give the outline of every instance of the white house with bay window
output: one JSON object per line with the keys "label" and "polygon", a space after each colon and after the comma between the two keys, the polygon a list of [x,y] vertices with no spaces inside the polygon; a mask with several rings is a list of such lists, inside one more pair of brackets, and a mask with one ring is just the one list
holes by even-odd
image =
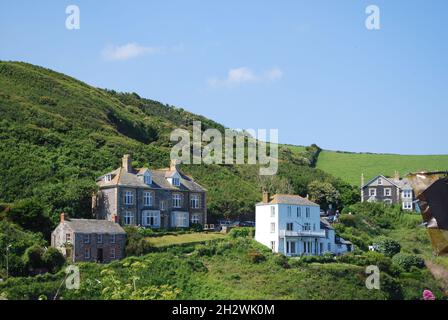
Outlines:
{"label": "white house with bay window", "polygon": [[326,253],[340,254],[351,251],[353,246],[350,242],[336,236],[335,231],[326,220],[320,219],[320,206],[308,200],[297,195],[283,195],[277,194],[270,198],[268,193],[263,192],[263,202],[256,204],[256,223],[255,240],[270,248],[273,252],[282,253],[288,256],[315,255],[320,255]]}

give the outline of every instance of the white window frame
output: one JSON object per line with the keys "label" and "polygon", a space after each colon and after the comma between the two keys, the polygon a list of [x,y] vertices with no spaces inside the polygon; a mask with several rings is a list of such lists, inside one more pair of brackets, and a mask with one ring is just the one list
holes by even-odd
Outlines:
{"label": "white window frame", "polygon": [[103,234],[97,234],[97,243],[102,244],[103,242]]}
{"label": "white window frame", "polygon": [[384,191],[384,196],[388,197],[392,196],[392,189],[390,188],[385,188]]}
{"label": "white window frame", "polygon": [[378,178],[377,183],[379,185],[383,185],[383,179],[382,178]]}
{"label": "white window frame", "polygon": [[270,233],[275,233],[276,227],[276,226],[275,222],[271,222],[270,227]]}
{"label": "white window frame", "polygon": [[116,235],[115,234],[111,234],[110,237],[110,242],[111,244],[115,244],[116,242]]}
{"label": "white window frame", "polygon": [[84,244],[89,244],[91,241],[90,237],[91,238],[90,234],[84,234],[83,236]]}
{"label": "white window frame", "polygon": [[134,216],[132,212],[130,211],[126,211],[124,215],[124,224],[127,225],[131,225],[133,224]]}
{"label": "white window frame", "polygon": [[276,243],[275,241],[271,241],[270,243],[271,247],[271,250],[274,252],[275,251]]}
{"label": "white window frame", "polygon": [[152,176],[147,172],[145,172],[145,174],[143,176],[144,183],[147,185],[151,185],[152,183]]}
{"label": "white window frame", "polygon": [[270,211],[270,215],[271,217],[275,217],[275,206],[271,206]]}
{"label": "white window frame", "polygon": [[303,231],[311,231],[311,223],[307,222],[303,224]]}
{"label": "white window frame", "polygon": [[406,210],[412,210],[413,208],[413,203],[410,201],[404,201],[403,204],[403,209]]}
{"label": "white window frame", "polygon": [[300,211],[302,211],[300,206],[297,207],[297,213],[296,211],[297,217],[297,218],[301,218],[302,214],[301,215],[302,212]]}
{"label": "white window frame", "polygon": [[177,194],[173,194],[172,199],[173,208],[181,208],[182,206],[181,199],[182,201],[181,195],[176,193]]}
{"label": "white window frame", "polygon": [[194,224],[199,224],[200,222],[200,215],[198,214],[192,214],[191,217],[191,223]]}
{"label": "white window frame", "polygon": [[112,181],[112,175],[110,174],[108,174],[104,176],[104,180],[105,182],[109,182]]}
{"label": "white window frame", "polygon": [[[152,227],[160,227],[160,213],[157,211],[146,210],[142,211],[142,224],[143,226]],[[152,220],[152,224],[151,222]]]}
{"label": "white window frame", "polygon": [[195,194],[192,194],[190,200],[190,204],[191,208],[195,209],[199,209],[200,208],[200,204],[199,195]]}
{"label": "white window frame", "polygon": [[152,206],[153,204],[153,193],[149,191],[145,191],[143,194],[144,204],[144,206]]}
{"label": "white window frame", "polygon": [[188,212],[174,212],[174,226],[177,227],[188,227]]}
{"label": "white window frame", "polygon": [[412,191],[410,190],[404,190],[403,193],[403,198],[410,199],[412,199]]}
{"label": "white window frame", "polygon": [[310,218],[310,211],[311,211],[309,207],[306,207],[306,218]]}
{"label": "white window frame", "polygon": [[294,224],[291,222],[287,222],[286,225],[286,230],[289,231],[293,231],[294,229]]}
{"label": "white window frame", "polygon": [[158,203],[160,203],[160,210],[164,211],[165,209],[165,200],[162,200]]}
{"label": "white window frame", "polygon": [[71,243],[71,234],[70,233],[66,233],[65,236],[65,242],[70,243]]}
{"label": "white window frame", "polygon": [[[369,188],[369,197],[373,197],[372,196],[376,197],[377,195],[377,189],[375,188]],[[373,190],[373,194],[372,192]]]}
{"label": "white window frame", "polygon": [[132,191],[126,191],[125,194],[125,205],[133,205],[134,195]]}
{"label": "white window frame", "polygon": [[296,242],[294,241],[286,241],[286,253],[289,254],[296,254],[297,252],[296,248],[297,250]]}
{"label": "white window frame", "polygon": [[111,247],[110,250],[110,259],[116,259],[116,252],[115,247]]}
{"label": "white window frame", "polygon": [[173,177],[172,180],[172,185],[176,186],[180,186],[180,178],[178,177]]}

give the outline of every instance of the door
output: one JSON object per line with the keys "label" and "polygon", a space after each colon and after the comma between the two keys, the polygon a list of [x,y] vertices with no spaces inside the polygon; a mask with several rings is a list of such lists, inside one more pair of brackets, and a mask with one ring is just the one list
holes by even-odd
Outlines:
{"label": "door", "polygon": [[104,262],[103,261],[103,250],[104,249],[101,248],[97,249],[97,261],[100,263]]}

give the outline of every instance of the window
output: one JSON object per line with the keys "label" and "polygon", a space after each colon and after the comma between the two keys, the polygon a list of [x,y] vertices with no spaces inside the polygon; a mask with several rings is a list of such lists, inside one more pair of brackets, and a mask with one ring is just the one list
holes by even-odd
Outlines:
{"label": "window", "polygon": [[103,235],[102,234],[98,234],[97,237],[97,243],[103,243]]}
{"label": "window", "polygon": [[173,207],[176,208],[180,208],[181,206],[181,195],[179,194],[174,194],[172,199],[173,201]]}
{"label": "window", "polygon": [[275,217],[275,206],[271,206],[271,217]]}
{"label": "window", "polygon": [[110,237],[110,242],[111,244],[115,244],[116,242],[116,235],[115,234],[111,234]]}
{"label": "window", "polygon": [[165,210],[165,201],[160,201],[160,210]]}
{"label": "window", "polygon": [[293,223],[287,223],[286,226],[286,230],[289,231],[293,231]]}
{"label": "window", "polygon": [[84,243],[86,244],[90,243],[90,234],[85,234],[84,237]]}
{"label": "window", "polygon": [[275,233],[275,223],[271,223],[270,226],[270,231],[271,233]]}
{"label": "window", "polygon": [[67,243],[71,243],[71,235],[72,234],[68,233],[66,235],[66,241]]}
{"label": "window", "polygon": [[319,243],[320,254],[321,253],[324,251],[323,247],[323,243]]}
{"label": "window", "polygon": [[331,244],[332,243],[328,242],[327,247],[328,251],[331,251]]}
{"label": "window", "polygon": [[85,260],[90,260],[91,257],[91,253],[90,248],[85,248],[84,252],[84,256]]}
{"label": "window", "polygon": [[124,221],[125,225],[131,225],[133,222],[133,216],[132,212],[128,211],[126,211],[124,217]]}
{"label": "window", "polygon": [[317,224],[313,223],[313,231],[317,230],[316,229],[316,225]]}
{"label": "window", "polygon": [[174,227],[188,227],[188,213],[184,212],[175,212],[174,215]]}
{"label": "window", "polygon": [[112,175],[110,174],[106,174],[108,175],[104,176],[104,181],[106,182],[110,182],[112,179]]}
{"label": "window", "polygon": [[190,202],[191,208],[196,209],[200,208],[199,207],[199,196],[197,195],[191,195],[191,196]]}
{"label": "window", "polygon": [[377,183],[379,185],[383,185],[383,182],[382,178],[378,178]]}
{"label": "window", "polygon": [[310,218],[310,209],[308,206],[306,209],[306,218]]}
{"label": "window", "polygon": [[287,248],[286,246],[286,252],[289,254],[295,254],[296,252],[296,242],[291,241],[287,241],[286,244]]}
{"label": "window", "polygon": [[151,185],[152,184],[152,180],[151,176],[147,171],[144,175],[144,183],[148,185]]}
{"label": "window", "polygon": [[177,177],[173,177],[172,180],[172,184],[175,186],[180,186],[180,179]]}
{"label": "window", "polygon": [[116,252],[114,247],[111,247],[110,250],[110,259],[115,259],[116,257]]}
{"label": "window", "polygon": [[307,241],[305,242],[304,243],[304,252],[307,253],[312,253],[312,243],[311,241]]}
{"label": "window", "polygon": [[297,218],[301,218],[301,207],[297,207],[297,213],[296,211],[297,217]]}
{"label": "window", "polygon": [[153,196],[152,192],[144,192],[143,198],[144,200],[144,205],[147,206],[152,206],[153,200]]}
{"label": "window", "polygon": [[191,223],[194,224],[199,224],[200,222],[200,218],[198,214],[193,214],[191,218]]}
{"label": "window", "polygon": [[369,196],[376,196],[376,189],[374,188],[370,188],[369,191]]}
{"label": "window", "polygon": [[310,231],[311,229],[311,224],[309,223],[304,223],[303,228],[304,231]]}
{"label": "window", "polygon": [[160,221],[160,216],[159,212],[155,211],[143,211],[142,214],[142,224],[145,226],[156,227],[160,226],[159,219]]}
{"label": "window", "polygon": [[412,202],[406,201],[404,202],[403,203],[403,209],[408,210],[412,209],[413,207]]}
{"label": "window", "polygon": [[389,197],[392,195],[392,191],[391,188],[385,188],[384,191],[384,196]]}
{"label": "window", "polygon": [[274,252],[275,251],[276,243],[275,241],[272,241],[270,242],[271,246],[271,250]]}
{"label": "window", "polygon": [[132,205],[133,203],[133,192],[131,191],[126,191],[125,196],[125,204],[128,205]]}
{"label": "window", "polygon": [[410,190],[404,190],[403,193],[403,197],[406,198],[412,198],[412,191]]}
{"label": "window", "polygon": [[291,206],[288,206],[287,209],[287,216],[290,217],[291,217]]}

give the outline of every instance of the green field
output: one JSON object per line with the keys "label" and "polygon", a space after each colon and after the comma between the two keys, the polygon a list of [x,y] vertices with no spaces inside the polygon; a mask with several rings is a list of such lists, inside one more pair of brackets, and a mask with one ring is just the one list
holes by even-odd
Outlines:
{"label": "green field", "polygon": [[162,247],[166,246],[183,244],[188,243],[192,243],[203,242],[223,238],[226,236],[221,233],[186,233],[188,234],[171,235],[167,235],[159,237],[151,237],[147,238],[150,244],[155,247]]}
{"label": "green field", "polygon": [[392,176],[397,169],[401,175],[405,175],[411,172],[421,171],[444,170],[448,170],[448,155],[405,155],[383,154],[351,153],[347,153],[328,151],[322,151],[319,156],[317,164],[317,168],[327,172],[346,181],[353,185],[360,185],[361,174],[364,174],[366,181],[371,178],[379,174],[388,176]]}

